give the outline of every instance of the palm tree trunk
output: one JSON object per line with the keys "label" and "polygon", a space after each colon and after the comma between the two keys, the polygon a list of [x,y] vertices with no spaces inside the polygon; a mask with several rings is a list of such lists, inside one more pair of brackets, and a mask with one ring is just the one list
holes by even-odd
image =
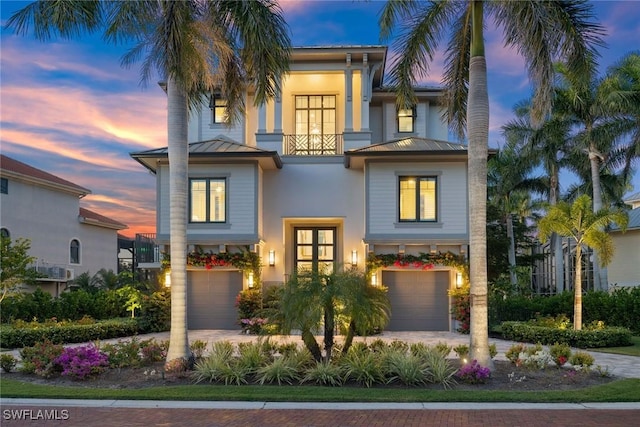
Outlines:
{"label": "palm tree trunk", "polygon": [[171,268],[171,324],[169,348],[167,352],[167,362],[179,358],[190,359],[190,353],[187,330],[187,302],[186,239],[187,207],[188,166],[188,105],[186,93],[170,77],[167,82],[168,108],[168,148],[170,183],[169,195],[171,193],[170,208],[170,246]]}
{"label": "palm tree trunk", "polygon": [[508,255],[509,266],[509,270],[511,286],[514,288],[517,286],[516,265],[515,245],[515,240],[513,226],[513,216],[509,213],[506,217],[506,222],[507,234],[509,242]]}
{"label": "palm tree trunk", "polygon": [[582,275],[581,244],[577,242],[576,249],[576,254],[575,256],[576,268],[574,290],[574,330],[581,330],[582,326]]}
{"label": "palm tree trunk", "polygon": [[[552,251],[553,251],[553,267],[555,278],[555,288],[557,293],[561,293],[565,291],[564,280],[564,269],[562,245],[562,238],[557,233],[553,233],[550,238]],[[559,176],[558,169],[554,167],[551,172],[550,177],[550,185],[549,202],[552,207],[558,204],[559,183]]]}
{"label": "palm tree trunk", "polygon": [[303,328],[301,335],[303,342],[314,358],[318,362],[322,360],[322,356],[320,348],[312,332],[307,328]]}
{"label": "palm tree trunk", "polygon": [[334,312],[333,301],[325,306],[324,317],[324,336],[325,358],[326,363],[330,360],[333,346],[334,344],[334,332],[335,322],[334,324],[335,317]]}
{"label": "palm tree trunk", "polygon": [[[602,195],[600,179],[600,155],[594,146],[589,146],[589,158],[591,171],[593,199],[593,212],[596,212],[602,209]],[[599,256],[596,250],[593,250],[593,268],[594,290],[603,290],[607,281],[606,276],[603,279],[599,261]]]}
{"label": "palm tree trunk", "polygon": [[355,335],[355,323],[352,319],[348,325],[347,334],[345,338],[342,350],[342,354],[347,354],[349,349],[353,343],[353,339]]}
{"label": "palm tree trunk", "polygon": [[489,108],[487,82],[486,61],[484,55],[483,26],[483,1],[472,1],[473,15],[471,55],[469,70],[469,88],[467,108],[467,119],[469,146],[468,172],[469,186],[470,266],[470,356],[480,364],[493,370],[494,366],[489,353],[488,334],[487,267],[486,219],[488,143]]}

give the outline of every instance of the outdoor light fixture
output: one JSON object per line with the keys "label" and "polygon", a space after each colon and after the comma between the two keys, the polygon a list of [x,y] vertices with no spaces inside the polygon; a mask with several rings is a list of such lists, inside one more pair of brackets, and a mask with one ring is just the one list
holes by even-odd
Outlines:
{"label": "outdoor light fixture", "polygon": [[164,280],[165,287],[170,287],[171,285],[171,273],[169,270],[165,272],[165,282]]}
{"label": "outdoor light fixture", "polygon": [[352,266],[356,266],[357,264],[358,257],[357,250],[352,250],[351,257],[351,262]]}
{"label": "outdoor light fixture", "polygon": [[458,272],[456,275],[456,287],[460,288],[462,286],[463,282],[463,280],[462,273]]}
{"label": "outdoor light fixture", "polygon": [[377,286],[377,273],[373,273],[375,274],[372,274],[371,279],[371,285],[373,286]]}
{"label": "outdoor light fixture", "polygon": [[249,288],[253,288],[254,284],[254,276],[253,272],[249,272],[248,277],[248,286]]}
{"label": "outdoor light fixture", "polygon": [[274,251],[273,249],[269,251],[268,256],[268,262],[269,266],[275,266],[275,249]]}

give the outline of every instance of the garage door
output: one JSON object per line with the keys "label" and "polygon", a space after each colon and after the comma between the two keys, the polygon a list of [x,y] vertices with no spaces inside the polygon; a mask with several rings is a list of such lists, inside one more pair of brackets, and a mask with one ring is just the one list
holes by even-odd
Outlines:
{"label": "garage door", "polygon": [[235,306],[236,297],[242,289],[243,277],[241,272],[236,271],[228,272],[205,271],[207,272],[188,272],[188,329],[239,329],[240,327],[237,323],[237,310]]}
{"label": "garage door", "polygon": [[387,287],[392,310],[390,322],[386,329],[392,331],[449,331],[449,316],[448,289],[449,273],[445,271],[439,272],[405,271],[383,271],[382,275],[383,283]]}

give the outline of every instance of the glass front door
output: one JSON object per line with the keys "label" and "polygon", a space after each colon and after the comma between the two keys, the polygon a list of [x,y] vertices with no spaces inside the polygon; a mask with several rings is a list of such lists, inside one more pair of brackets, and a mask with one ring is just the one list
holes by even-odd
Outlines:
{"label": "glass front door", "polygon": [[312,271],[327,274],[333,272],[336,251],[335,242],[336,228],[312,227],[307,228],[295,228],[295,267],[297,272]]}

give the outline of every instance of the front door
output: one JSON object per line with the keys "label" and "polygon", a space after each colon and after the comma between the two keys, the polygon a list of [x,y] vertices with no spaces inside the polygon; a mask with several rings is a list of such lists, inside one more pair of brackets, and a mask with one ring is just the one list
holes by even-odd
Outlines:
{"label": "front door", "polygon": [[294,266],[298,272],[305,271],[312,271],[327,274],[333,272],[334,267],[336,260],[336,227],[295,227],[294,251],[295,255]]}

